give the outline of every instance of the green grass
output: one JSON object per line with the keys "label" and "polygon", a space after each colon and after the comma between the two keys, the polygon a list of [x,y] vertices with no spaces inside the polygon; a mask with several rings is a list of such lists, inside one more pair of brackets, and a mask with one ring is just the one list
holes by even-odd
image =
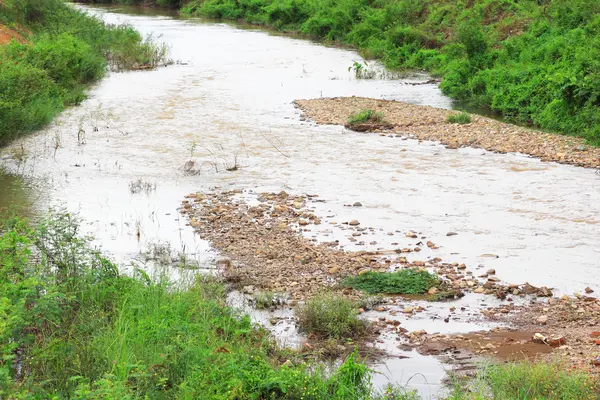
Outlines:
{"label": "green grass", "polygon": [[358,112],[351,115],[350,116],[347,121],[349,125],[354,125],[369,122],[382,122],[384,117],[383,113],[374,111],[370,109],[362,110]]}
{"label": "green grass", "polygon": [[[307,364],[298,354],[278,349],[267,331],[253,325],[248,317],[226,306],[224,284],[208,279],[197,278],[185,286],[176,285],[163,278],[153,279],[141,270],[130,276],[121,275],[115,265],[89,246],[89,239],[80,237],[78,221],[69,214],[56,214],[33,228],[20,221],[6,221],[0,227],[0,398],[132,399],[137,398],[166,399],[373,399],[378,398],[371,389],[369,369],[352,354],[334,373],[327,373],[317,364]],[[21,373],[15,367],[18,358],[21,368]]]}
{"label": "green grass", "polygon": [[191,0],[182,7],[184,13],[207,17],[245,21],[307,36],[312,38],[356,47],[365,59],[381,59],[387,67],[394,69],[423,69],[443,78],[440,87],[444,93],[473,107],[486,109],[522,123],[585,138],[590,143],[600,146],[600,5],[597,0],[365,0]]}
{"label": "green grass", "polygon": [[22,44],[15,41],[0,48],[0,146],[23,134],[39,129],[48,123],[67,106],[76,105],[86,98],[85,91],[89,84],[103,77],[109,65],[117,69],[130,69],[144,66],[153,67],[166,61],[166,47],[144,39],[130,26],[110,26],[69,6],[62,0],[1,0],[0,5],[0,23],[26,33],[27,43]]}
{"label": "green grass", "polygon": [[298,307],[296,311],[299,325],[302,331],[310,333],[322,338],[331,338],[336,339],[353,338],[359,336],[365,332],[367,327],[365,322],[358,318],[358,312],[359,306],[356,302],[345,297],[331,294],[323,294],[314,297],[306,301],[306,303]]}
{"label": "green grass", "polygon": [[472,122],[471,117],[468,113],[462,112],[460,113],[452,114],[447,117],[447,122],[449,123],[464,124],[468,124]]}
{"label": "green grass", "polygon": [[414,269],[403,269],[396,272],[390,273],[368,272],[361,275],[346,278],[342,283],[343,285],[372,294],[421,294],[425,293],[432,287],[439,285],[439,279],[435,276],[426,271]]}
{"label": "green grass", "polygon": [[475,379],[466,386],[457,383],[447,400],[485,400],[489,399],[502,400],[596,400],[600,398],[600,385],[596,379],[582,371],[570,371],[563,365],[555,363],[539,363],[522,362],[504,364],[490,365],[479,371]]}

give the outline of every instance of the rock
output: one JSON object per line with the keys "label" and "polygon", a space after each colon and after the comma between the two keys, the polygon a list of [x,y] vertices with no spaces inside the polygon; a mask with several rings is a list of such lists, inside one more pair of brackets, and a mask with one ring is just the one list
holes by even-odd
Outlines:
{"label": "rock", "polygon": [[449,232],[445,235],[449,237],[452,236],[458,235],[458,233],[454,232]]}
{"label": "rock", "polygon": [[550,338],[547,342],[551,347],[558,347],[562,346],[566,344],[566,338],[563,336],[557,336],[559,337],[554,337]]}
{"label": "rock", "polygon": [[353,220],[348,223],[351,226],[356,226],[360,225],[360,222],[357,220]]}
{"label": "rock", "polygon": [[299,220],[298,224],[301,226],[305,226],[309,224],[308,223],[306,220]]}
{"label": "rock", "polygon": [[356,207],[361,207],[362,205],[362,203],[360,202],[357,202],[353,203],[353,206]]}
{"label": "rock", "polygon": [[546,324],[548,320],[548,316],[547,315],[543,315],[539,317],[538,316],[537,321],[536,319],[537,323],[544,325],[546,325]]}
{"label": "rock", "polygon": [[375,311],[382,312],[386,311],[386,308],[379,306],[380,307],[376,307],[375,310]]}
{"label": "rock", "polygon": [[438,289],[435,287],[433,287],[429,289],[428,292],[429,295],[436,295],[434,294],[438,293]]}
{"label": "rock", "polygon": [[495,275],[496,273],[495,269],[489,269],[486,273],[489,275]]}
{"label": "rock", "polygon": [[401,311],[404,313],[410,314],[413,313],[414,310],[413,307],[406,307]]}
{"label": "rock", "polygon": [[289,359],[287,360],[282,364],[281,363],[281,367],[290,367],[291,369],[292,365],[292,363]]}
{"label": "rock", "polygon": [[466,269],[466,265],[464,264],[459,264],[461,265],[457,266],[457,269],[462,270]]}
{"label": "rock", "polygon": [[594,292],[594,290],[593,290],[589,287],[587,287],[583,290],[585,290],[585,293],[589,294]]}
{"label": "rock", "polygon": [[276,325],[278,322],[278,318],[274,317],[272,318],[270,318],[269,321],[271,324],[272,325]]}
{"label": "rock", "polygon": [[336,274],[340,271],[340,267],[338,266],[334,266],[332,267],[328,270],[329,274]]}
{"label": "rock", "polygon": [[435,247],[435,244],[433,242],[429,241],[427,241],[426,245],[430,248],[431,248]]}
{"label": "rock", "polygon": [[358,271],[357,275],[360,275],[358,276],[365,274],[369,272],[371,272],[371,268],[363,268]]}
{"label": "rock", "polygon": [[480,294],[485,292],[485,289],[483,287],[479,287],[473,291],[475,292],[473,293],[477,293]]}

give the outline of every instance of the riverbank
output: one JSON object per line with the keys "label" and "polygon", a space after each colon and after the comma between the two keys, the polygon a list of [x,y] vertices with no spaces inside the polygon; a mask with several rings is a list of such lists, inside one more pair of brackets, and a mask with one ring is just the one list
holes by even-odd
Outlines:
{"label": "riverbank", "polygon": [[587,145],[583,139],[542,132],[475,115],[470,115],[470,122],[462,124],[449,122],[448,118],[459,113],[452,111],[394,101],[381,100],[357,97],[344,97],[327,99],[299,100],[294,103],[303,111],[305,117],[309,118],[319,124],[347,125],[349,117],[365,110],[371,110],[382,114],[383,124],[361,127],[382,134],[389,134],[413,137],[422,140],[438,141],[452,149],[463,147],[474,147],[500,153],[516,152],[533,156],[542,160],[593,168],[600,168],[600,148]]}
{"label": "riverbank", "polygon": [[[565,1],[561,0],[538,1],[460,0],[420,0],[399,2],[388,0],[372,3],[356,0],[336,2],[316,1],[192,0],[183,6],[183,12],[191,15],[232,20],[244,20],[253,24],[269,26],[284,31],[300,33],[314,39],[350,45],[358,49],[365,59],[381,59],[387,67],[394,69],[423,69],[442,78],[441,87],[445,94],[476,107],[494,111],[523,123],[584,138],[591,144],[600,145],[600,110],[598,106],[599,90],[597,75],[600,44],[598,36],[600,4],[594,0]],[[368,62],[358,60],[351,66],[359,77],[370,77]]]}
{"label": "riverbank", "polygon": [[0,65],[0,145],[6,144],[19,136],[36,130],[47,124],[66,107],[78,104],[85,99],[88,86],[102,78],[109,67],[121,70],[125,69],[148,68],[167,62],[166,48],[151,41],[144,40],[134,29],[126,26],[109,26],[60,0],[52,0],[41,2],[26,0],[5,0],[0,3],[0,57],[3,61]]}

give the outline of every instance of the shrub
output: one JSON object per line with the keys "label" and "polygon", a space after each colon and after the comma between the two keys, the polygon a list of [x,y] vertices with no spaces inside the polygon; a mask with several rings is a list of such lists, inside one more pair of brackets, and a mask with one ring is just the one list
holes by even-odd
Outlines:
{"label": "shrub", "polygon": [[447,117],[447,122],[449,123],[464,124],[468,124],[472,122],[471,117],[468,113],[464,112],[460,112],[462,113],[452,114]]}
{"label": "shrub", "polygon": [[320,337],[339,339],[358,336],[366,330],[366,323],[358,318],[358,307],[357,303],[344,297],[331,294],[319,295],[307,300],[305,304],[298,307],[296,311],[300,328],[304,331],[312,333]]}
{"label": "shrub", "polygon": [[346,278],[343,282],[343,285],[372,294],[382,293],[383,294],[422,294],[428,291],[432,287],[439,285],[439,279],[434,275],[426,271],[414,269],[403,269],[396,272],[388,273],[368,272],[361,275]]}
{"label": "shrub", "polygon": [[369,122],[383,122],[383,113],[377,112],[369,109],[367,110],[363,110],[351,115],[348,119],[348,124],[351,125]]}

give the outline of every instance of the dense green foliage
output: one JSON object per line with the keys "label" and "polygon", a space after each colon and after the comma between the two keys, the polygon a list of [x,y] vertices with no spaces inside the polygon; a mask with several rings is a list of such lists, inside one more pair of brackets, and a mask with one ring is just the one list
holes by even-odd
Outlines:
{"label": "dense green foliage", "polygon": [[443,77],[441,88],[447,94],[477,107],[486,108],[523,123],[533,124],[544,128],[587,138],[591,143],[600,144],[600,2],[595,0],[281,0],[192,0],[182,8],[186,13],[213,18],[241,19],[287,31],[294,31],[315,38],[357,46],[365,58],[381,58],[388,67],[425,69]]}
{"label": "dense green foliage", "polygon": [[342,283],[346,286],[372,294],[382,293],[387,294],[422,294],[428,291],[432,287],[439,285],[439,279],[435,276],[426,271],[414,269],[403,269],[396,272],[390,273],[368,272],[361,275],[346,278]]}
{"label": "dense green foliage", "polygon": [[[0,228],[0,398],[132,399],[137,398],[170,399],[341,399],[374,399],[369,381],[369,370],[351,355],[334,374],[327,375],[318,366],[308,365],[297,355],[276,349],[267,331],[254,327],[249,319],[226,306],[224,285],[200,278],[184,288],[174,285],[163,279],[156,281],[139,271],[131,277],[121,275],[114,264],[89,247],[89,242],[78,235],[78,224],[70,214],[58,214],[33,229],[18,221],[9,221]],[[387,398],[402,399],[403,393]]]}
{"label": "dense green foliage", "polygon": [[521,363],[490,365],[480,370],[475,378],[467,388],[457,384],[448,400],[485,400],[489,399],[502,400],[536,400],[540,399],[549,400],[600,400],[600,387],[597,380],[584,372],[578,371],[570,371],[563,365],[552,363],[537,363],[519,362]]}
{"label": "dense green foliage", "polygon": [[137,6],[154,6],[174,8],[178,8],[182,6],[185,0],[76,0],[81,3],[100,4],[119,4]]}
{"label": "dense green foliage", "polygon": [[165,57],[164,48],[144,41],[136,31],[126,26],[107,26],[100,21],[74,9],[60,0],[2,0],[0,4],[0,24],[25,34],[21,44],[16,39],[0,48],[0,145],[21,134],[39,128],[48,122],[66,106],[77,104],[85,98],[84,90],[86,86],[102,77],[109,61],[118,68],[132,68],[143,65],[152,65]]}

